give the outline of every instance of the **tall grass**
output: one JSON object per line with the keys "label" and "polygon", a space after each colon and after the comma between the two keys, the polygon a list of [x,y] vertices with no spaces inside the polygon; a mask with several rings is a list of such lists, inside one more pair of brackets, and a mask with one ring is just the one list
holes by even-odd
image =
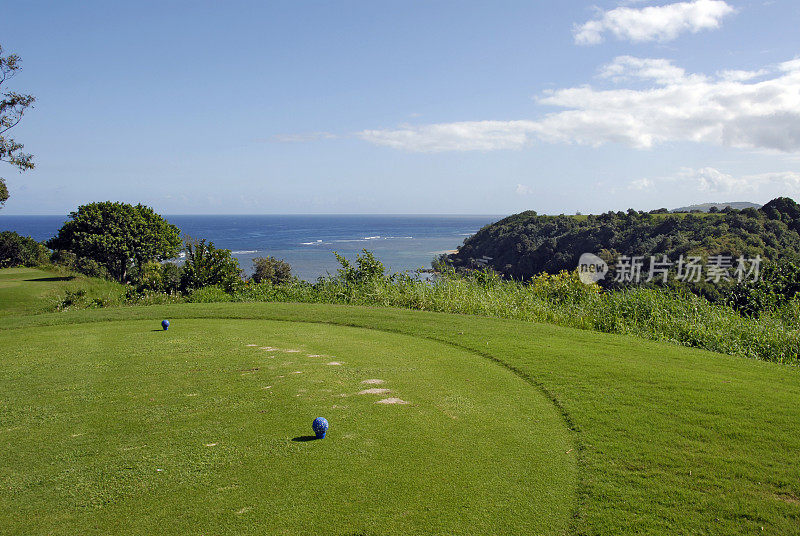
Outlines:
{"label": "tall grass", "polygon": [[248,285],[230,295],[218,292],[205,292],[199,301],[244,301],[328,303],[397,307],[421,310],[479,315],[548,323],[589,330],[630,335],[744,357],[791,364],[800,364],[799,306],[796,300],[781,309],[753,318],[744,317],[729,307],[712,303],[694,294],[645,288],[606,292],[594,285],[582,284],[575,273],[562,272],[556,275],[543,274],[526,283],[503,280],[491,273],[466,276],[449,274],[431,281],[403,275],[373,278],[358,282],[348,282],[335,278],[324,279],[313,285],[301,282],[277,286],[268,284]]}
{"label": "tall grass", "polygon": [[214,286],[197,289],[187,296],[158,292],[133,292],[132,288],[117,283],[81,276],[54,291],[45,301],[44,311],[128,305],[146,305],[189,302],[294,302],[396,307],[429,311],[487,316],[548,323],[582,329],[629,335],[750,358],[789,364],[800,364],[800,301],[796,299],[781,307],[766,311],[757,318],[744,317],[728,306],[712,303],[697,295],[653,288],[633,288],[608,292],[595,285],[584,285],[575,273],[543,274],[523,283],[502,279],[494,273],[477,272],[467,275],[450,272],[431,280],[403,274],[384,276],[382,265],[371,257],[359,260],[364,265],[346,267],[336,276],[321,279],[313,284],[300,281],[277,285],[249,281],[230,294]]}

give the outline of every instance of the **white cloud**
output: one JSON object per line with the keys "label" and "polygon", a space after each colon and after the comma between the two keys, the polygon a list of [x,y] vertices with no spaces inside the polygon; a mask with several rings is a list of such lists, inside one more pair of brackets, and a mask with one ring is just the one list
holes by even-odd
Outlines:
{"label": "white cloud", "polygon": [[528,134],[535,126],[536,122],[524,121],[475,121],[435,124],[419,126],[407,126],[393,130],[366,130],[359,133],[360,138],[376,144],[416,152],[466,151],[471,150],[488,151],[502,149],[517,149],[523,147],[528,141]]}
{"label": "white cloud", "polygon": [[717,75],[722,79],[728,81],[739,82],[748,81],[765,75],[769,73],[769,71],[765,69],[761,69],[756,71],[736,70],[730,70],[722,71]]}
{"label": "white cloud", "polygon": [[[629,56],[620,56],[600,69],[600,76],[611,80],[617,83],[633,79],[649,80],[659,84],[667,84],[687,80],[685,69],[675,66],[670,60],[664,59],[640,58]],[[697,81],[703,80],[702,76],[694,75],[693,79]]]}
{"label": "white cloud", "polygon": [[334,139],[338,136],[329,132],[310,132],[306,133],[282,134],[273,135],[270,141],[282,143],[300,143],[325,139]]}
{"label": "white cloud", "polygon": [[663,42],[672,40],[686,32],[696,33],[702,30],[715,29],[719,27],[723,18],[734,12],[734,8],[722,0],[696,0],[688,2],[681,2],[664,5],[639,8],[621,7],[602,13],[600,17],[575,27],[575,43],[582,45],[595,45],[603,42],[605,33],[613,34],[616,38],[636,42],[659,41]]}
{"label": "white cloud", "polygon": [[526,185],[521,184],[517,184],[515,191],[517,195],[525,196],[528,195],[532,195],[534,190],[530,187]]}
{"label": "white cloud", "polygon": [[673,188],[676,184],[684,189],[688,188],[701,192],[717,194],[748,194],[769,193],[773,195],[797,194],[800,190],[800,172],[788,171],[751,174],[736,176],[721,171],[712,167],[705,167],[700,169],[684,168],[674,176],[653,180],[645,178],[629,182],[629,188],[638,190],[654,188],[663,183]]}
{"label": "white cloud", "polygon": [[639,88],[595,89],[589,85],[548,91],[536,99],[540,104],[564,109],[535,120],[454,122],[359,132],[358,136],[371,143],[417,152],[519,149],[536,140],[557,143],[573,143],[596,146],[608,143],[618,143],[643,149],[670,142],[693,142],[748,149],[788,152],[800,152],[800,59],[791,60],[769,69],[754,71],[724,71],[716,75],[688,74],[668,60],[620,56],[600,70],[600,77],[616,83],[631,81]]}
{"label": "white cloud", "polygon": [[648,178],[642,178],[629,182],[629,189],[636,190],[645,190],[650,189],[654,186],[654,182]]}

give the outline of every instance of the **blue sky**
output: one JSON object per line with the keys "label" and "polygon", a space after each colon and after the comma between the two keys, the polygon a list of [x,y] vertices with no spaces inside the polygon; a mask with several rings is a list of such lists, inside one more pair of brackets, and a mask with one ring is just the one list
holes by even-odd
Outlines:
{"label": "blue sky", "polygon": [[504,214],[530,209],[546,214],[671,207],[697,202],[744,200],[764,202],[780,194],[800,198],[800,5],[796,0],[577,1],[559,2],[156,2],[7,3],[0,25],[0,45],[22,57],[24,69],[7,87],[36,95],[37,105],[11,133],[36,155],[36,170],[21,174],[2,164],[12,196],[0,214],[64,214],[86,202],[106,199],[148,203],[161,213],[461,213]]}

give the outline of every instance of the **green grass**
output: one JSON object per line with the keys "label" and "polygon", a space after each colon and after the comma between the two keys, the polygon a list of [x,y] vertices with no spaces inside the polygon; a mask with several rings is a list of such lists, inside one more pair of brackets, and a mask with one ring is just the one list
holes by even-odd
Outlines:
{"label": "green grass", "polygon": [[118,283],[71,273],[62,273],[34,268],[19,267],[0,269],[0,317],[10,315],[33,314],[52,311],[64,306],[66,297],[79,302],[85,307],[93,305],[97,306],[118,305],[124,302],[125,288]]}
{"label": "green grass", "polygon": [[[0,319],[1,416],[0,523],[10,533],[142,533],[146,532],[392,534],[800,534],[800,371],[795,367],[742,359],[631,338],[511,320],[411,311],[325,305],[224,303],[108,309]],[[357,392],[362,378],[381,377],[408,406],[381,406]],[[310,420],[320,412],[332,421],[330,437],[318,442],[291,442],[291,438],[309,433]],[[301,354],[268,354],[246,343],[301,349]],[[309,353],[335,356],[342,366],[320,365]],[[173,320],[169,333],[152,331],[164,316]],[[322,530],[308,512],[321,506]]]}
{"label": "green grass", "polygon": [[[574,504],[575,458],[568,430],[550,402],[520,377],[470,352],[449,345],[405,335],[348,327],[267,321],[209,319],[175,321],[168,332],[153,331],[153,321],[102,322],[0,332],[2,355],[0,446],[5,454],[0,479],[4,531],[22,534],[130,533],[401,534],[432,532],[448,534],[547,533],[565,531]],[[333,425],[325,441],[295,441],[311,434],[311,420],[324,414]],[[402,398],[408,405],[375,404],[390,396]],[[391,389],[389,394],[357,394],[371,387]],[[384,385],[364,385],[363,379],[384,379]]]}
{"label": "green grass", "polygon": [[[506,319],[379,308],[328,305],[232,303],[112,308],[33,315],[83,288],[86,301],[116,288],[99,280],[40,281],[55,275],[26,269],[0,272],[0,534],[244,534],[664,534],[800,534],[800,368],[701,351],[635,338]],[[620,296],[607,311],[620,325],[643,329],[664,308],[643,295],[637,300]],[[485,315],[521,298],[503,288],[474,303],[476,293],[451,287],[450,303]],[[316,415],[326,415],[333,427],[324,441],[292,441],[311,433],[310,422]],[[387,395],[357,395],[367,378],[384,378]],[[560,314],[580,315],[566,288],[558,291]],[[699,321],[695,324],[721,343],[731,338]],[[382,396],[398,396],[409,405],[375,405]],[[173,320],[169,332],[157,331],[161,318]],[[770,345],[772,338],[752,332],[757,344]],[[391,297],[377,294],[367,298],[381,304]],[[265,351],[261,345],[301,352]],[[630,309],[620,321],[613,312]]]}
{"label": "green grass", "polygon": [[408,277],[378,279],[354,286],[331,280],[313,286],[300,284],[280,286],[250,285],[230,296],[213,287],[206,288],[191,297],[192,301],[204,302],[223,301],[258,301],[332,303],[368,306],[390,306],[432,311],[488,316],[554,324],[583,329],[628,335],[744,357],[789,364],[800,364],[800,300],[794,300],[777,311],[766,312],[757,318],[744,317],[728,306],[711,303],[702,297],[654,288],[637,288],[605,292],[596,287],[582,284],[575,273],[563,272],[555,275],[542,274],[525,283],[503,280],[495,276],[477,274],[471,277],[447,276],[431,282]]}

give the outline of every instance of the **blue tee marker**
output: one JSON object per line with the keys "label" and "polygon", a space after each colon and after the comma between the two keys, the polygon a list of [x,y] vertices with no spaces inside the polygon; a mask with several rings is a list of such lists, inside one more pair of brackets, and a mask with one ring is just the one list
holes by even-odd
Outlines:
{"label": "blue tee marker", "polygon": [[313,420],[312,427],[317,439],[321,439],[325,438],[326,433],[329,427],[328,421],[322,417],[318,417]]}
{"label": "blue tee marker", "polygon": [[170,323],[169,321],[165,319],[161,323],[163,330],[168,330]]}

